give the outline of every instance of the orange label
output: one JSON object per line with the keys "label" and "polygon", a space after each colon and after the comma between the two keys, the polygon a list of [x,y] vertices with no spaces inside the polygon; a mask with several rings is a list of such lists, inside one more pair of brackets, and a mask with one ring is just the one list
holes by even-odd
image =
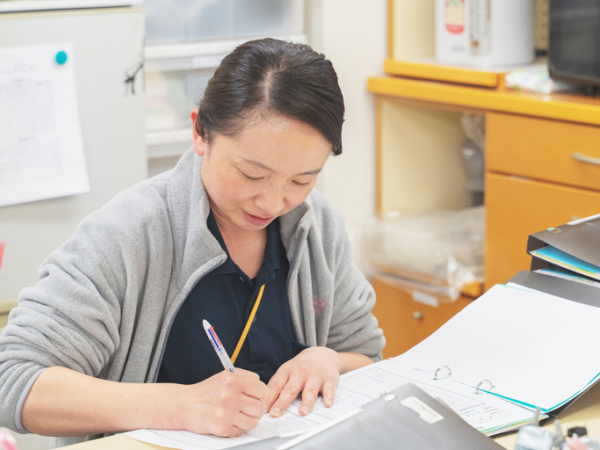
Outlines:
{"label": "orange label", "polygon": [[464,32],[464,24],[465,20],[464,13],[464,0],[445,0],[445,26],[447,31],[454,34],[459,34]]}

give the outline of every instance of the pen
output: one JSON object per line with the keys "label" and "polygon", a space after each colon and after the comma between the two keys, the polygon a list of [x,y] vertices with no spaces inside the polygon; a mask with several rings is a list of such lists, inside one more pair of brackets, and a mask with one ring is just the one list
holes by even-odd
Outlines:
{"label": "pen", "polygon": [[209,339],[223,366],[227,371],[235,373],[236,371],[227,353],[217,335],[214,329],[207,320],[203,320],[203,325]]}

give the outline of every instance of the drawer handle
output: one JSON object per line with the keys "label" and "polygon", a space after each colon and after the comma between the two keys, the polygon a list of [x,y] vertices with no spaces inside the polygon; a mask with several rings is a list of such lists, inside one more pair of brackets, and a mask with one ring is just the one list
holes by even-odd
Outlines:
{"label": "drawer handle", "polygon": [[414,311],[413,314],[413,318],[417,320],[419,320],[423,318],[424,317],[424,313],[420,311]]}
{"label": "drawer handle", "polygon": [[600,165],[600,158],[591,157],[577,152],[573,153],[572,154],[572,158],[582,162],[588,163],[596,165]]}

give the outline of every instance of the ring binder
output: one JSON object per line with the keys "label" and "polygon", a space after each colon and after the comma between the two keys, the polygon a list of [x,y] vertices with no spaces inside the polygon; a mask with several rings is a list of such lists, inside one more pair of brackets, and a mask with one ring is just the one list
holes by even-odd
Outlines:
{"label": "ring binder", "polygon": [[494,388],[494,386],[492,382],[488,379],[485,379],[481,381],[477,385],[475,393],[478,394],[480,389],[483,384],[488,383],[490,386],[490,390]]}
{"label": "ring binder", "polygon": [[437,380],[438,378],[438,374],[442,369],[446,368],[448,373],[447,376],[443,378],[447,378],[451,376],[452,374],[452,372],[449,366],[445,365],[444,365],[437,368],[434,374],[434,380]]}

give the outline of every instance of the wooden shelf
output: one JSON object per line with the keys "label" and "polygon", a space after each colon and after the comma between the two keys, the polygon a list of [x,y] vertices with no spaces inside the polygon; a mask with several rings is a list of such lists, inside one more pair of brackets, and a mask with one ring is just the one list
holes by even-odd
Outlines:
{"label": "wooden shelf", "polygon": [[432,60],[425,59],[421,60],[403,61],[389,58],[384,61],[384,70],[387,74],[396,75],[457,83],[487,87],[496,87],[500,85],[503,72],[489,71],[472,68],[451,66],[445,66],[437,64]]}
{"label": "wooden shelf", "polygon": [[465,86],[447,83],[390,76],[390,77],[370,77],[367,86],[369,91],[376,94],[446,105],[490,111],[504,112],[587,124],[600,125],[600,98],[590,98],[582,96],[562,94],[543,95],[478,87]]}

